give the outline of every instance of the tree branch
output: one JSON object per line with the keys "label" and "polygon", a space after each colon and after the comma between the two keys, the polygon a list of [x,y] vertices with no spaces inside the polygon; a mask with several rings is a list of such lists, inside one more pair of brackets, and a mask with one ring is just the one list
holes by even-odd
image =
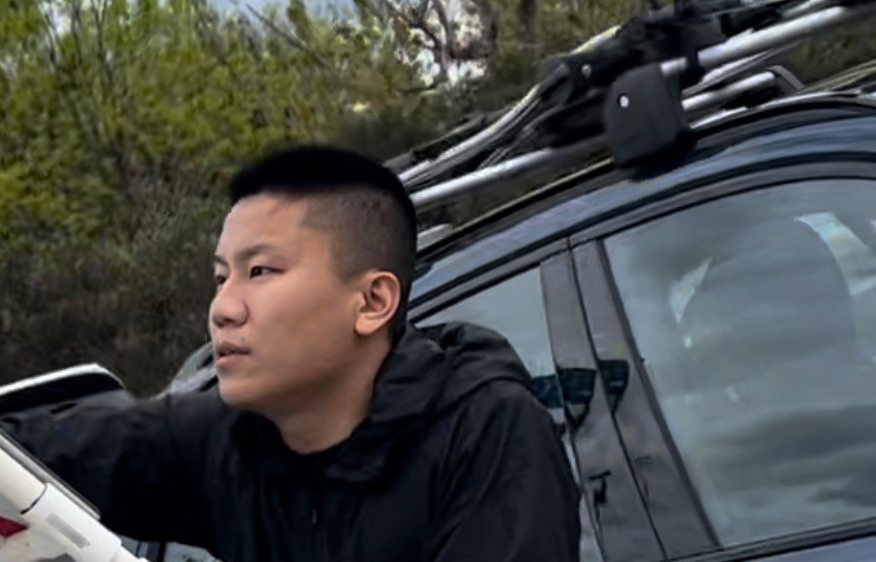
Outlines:
{"label": "tree branch", "polygon": [[[108,155],[114,161],[121,180],[125,175],[124,155],[121,147],[106,141],[99,125],[100,114],[85,115],[77,100],[68,93],[74,89],[68,87],[62,80],[65,79],[72,84],[77,82],[76,78],[72,71],[64,65],[60,58],[58,29],[48,12],[40,10],[46,25],[48,45],[48,60],[53,76],[58,83],[58,90],[70,113],[79,124],[85,137],[92,144],[91,148],[95,153]],[[81,64],[85,64],[79,46],[79,37],[74,35]],[[74,33],[72,28],[69,33]]]}
{"label": "tree branch", "polygon": [[499,29],[499,22],[495,7],[490,2],[490,0],[471,0],[477,9],[482,29],[482,35],[481,42],[487,58],[494,59],[498,51]]}
{"label": "tree branch", "polygon": [[288,31],[281,28],[262,14],[251,5],[247,4],[248,9],[258,20],[284,39],[292,46],[298,49],[310,57],[320,66],[324,68],[329,66],[327,61],[298,38]]}
{"label": "tree branch", "polygon": [[106,11],[109,0],[100,0],[99,5],[97,1],[91,1],[90,6],[96,29],[97,53],[101,67],[103,70],[108,89],[112,89],[114,85],[114,79],[113,72],[108,60],[105,42],[104,28]]}
{"label": "tree branch", "polygon": [[536,48],[538,44],[538,39],[540,3],[539,0],[520,0],[518,12],[519,23],[523,39],[527,44],[527,48]]}
{"label": "tree branch", "polygon": [[[442,23],[445,33],[445,40],[441,39],[437,33],[429,25],[427,20],[428,14],[428,7],[430,3],[434,5],[440,4],[440,0],[423,0],[419,6],[413,10],[416,19],[407,14],[390,0],[380,0],[382,6],[385,6],[392,16],[398,19],[411,28],[422,32],[431,43],[427,48],[431,51],[439,68],[439,74],[434,82],[439,83],[447,82],[448,77],[450,60],[448,45],[448,41],[453,41],[451,29]],[[443,5],[435,9],[443,9]]]}

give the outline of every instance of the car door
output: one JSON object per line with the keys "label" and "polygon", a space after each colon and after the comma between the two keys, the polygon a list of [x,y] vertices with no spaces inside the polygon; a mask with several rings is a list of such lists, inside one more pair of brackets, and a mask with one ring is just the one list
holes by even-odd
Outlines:
{"label": "car door", "polygon": [[796,163],[734,177],[645,206],[573,238],[574,261],[598,362],[621,362],[629,369],[629,379],[613,414],[639,490],[666,554],[674,559],[717,560],[759,559],[786,562],[817,560],[872,561],[876,538],[876,489],[872,484],[876,444],[876,261],[876,166],[839,155],[834,162],[814,164]]}
{"label": "car door", "polygon": [[[584,493],[580,508],[582,531],[580,554],[582,561],[659,559],[656,540],[629,474],[616,432],[608,413],[608,400],[596,380],[592,354],[586,337],[570,256],[564,240],[530,254],[508,261],[498,260],[503,264],[475,278],[447,286],[427,301],[418,303],[411,313],[411,320],[420,327],[451,321],[468,321],[495,329],[510,341],[533,376],[533,387],[540,400],[552,414],[577,479]],[[639,509],[628,509],[628,502],[637,505]],[[646,552],[654,556],[635,558]],[[626,557],[615,555],[622,550]]]}

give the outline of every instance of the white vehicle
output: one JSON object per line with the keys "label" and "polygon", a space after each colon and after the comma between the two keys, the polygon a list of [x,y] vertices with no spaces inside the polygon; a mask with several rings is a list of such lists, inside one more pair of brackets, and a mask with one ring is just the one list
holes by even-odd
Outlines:
{"label": "white vehicle", "polygon": [[[125,549],[121,539],[101,525],[97,511],[9,438],[0,431],[0,562],[34,562],[42,560],[89,562],[128,562],[145,561]],[[119,380],[99,365],[84,365],[28,379],[0,388],[0,407],[6,411],[28,410],[51,403],[54,410],[72,406],[72,402],[91,396],[110,398],[107,404],[111,404],[113,394],[117,399],[124,390]]]}

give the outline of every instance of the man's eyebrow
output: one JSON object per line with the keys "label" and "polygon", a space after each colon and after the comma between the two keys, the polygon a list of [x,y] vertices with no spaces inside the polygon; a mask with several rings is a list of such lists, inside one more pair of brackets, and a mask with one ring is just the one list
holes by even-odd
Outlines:
{"label": "man's eyebrow", "polygon": [[[234,259],[235,261],[244,262],[256,255],[261,254],[266,254],[277,253],[278,249],[274,245],[266,243],[259,243],[245,248],[237,253]],[[218,254],[214,256],[214,264],[228,267],[228,262],[226,258]]]}

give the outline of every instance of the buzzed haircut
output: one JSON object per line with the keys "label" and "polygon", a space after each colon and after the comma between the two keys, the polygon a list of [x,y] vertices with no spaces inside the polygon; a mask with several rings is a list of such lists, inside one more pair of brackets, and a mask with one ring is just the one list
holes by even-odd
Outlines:
{"label": "buzzed haircut", "polygon": [[262,194],[287,195],[307,202],[307,209],[304,221],[306,226],[331,233],[337,274],[344,280],[373,269],[391,272],[399,279],[402,287],[401,307],[391,323],[394,337],[403,329],[406,319],[407,302],[414,273],[417,234],[416,213],[410,198],[399,178],[385,166],[359,153],[327,146],[305,145],[274,151],[258,159],[237,172],[231,179],[230,192],[232,205],[247,197]]}

